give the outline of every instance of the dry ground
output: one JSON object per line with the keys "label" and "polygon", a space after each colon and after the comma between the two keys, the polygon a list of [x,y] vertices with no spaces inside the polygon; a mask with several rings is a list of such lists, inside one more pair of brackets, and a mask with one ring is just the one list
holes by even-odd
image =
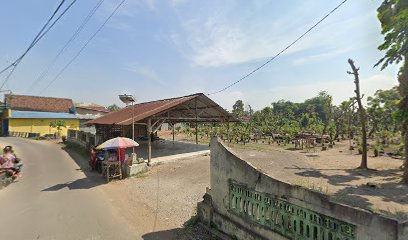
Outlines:
{"label": "dry ground", "polygon": [[[361,156],[355,151],[348,151],[348,141],[337,142],[334,148],[330,148],[326,151],[322,151],[318,147],[315,151],[293,150],[293,145],[279,146],[275,143],[270,145],[259,142],[260,143],[239,144],[227,143],[238,155],[269,175],[281,180],[323,192],[332,195],[333,200],[343,203],[400,219],[408,219],[408,186],[401,184],[402,168],[403,160],[384,156],[374,157],[372,151],[369,152],[368,165],[371,170],[367,171],[356,169],[360,164]],[[194,140],[182,133],[175,135],[176,141],[190,142]],[[163,131],[160,136],[166,139],[171,139],[171,131]],[[205,143],[205,139],[200,140]]]}
{"label": "dry ground", "polygon": [[[195,143],[195,136],[188,136],[187,134],[180,132],[175,134],[175,141],[191,143]],[[169,141],[172,141],[172,132],[171,130],[168,130],[164,131],[159,131],[158,134],[159,137]],[[206,145],[208,145],[210,140],[206,137],[201,138],[200,136],[198,139],[199,140],[199,144]]]}
{"label": "dry ground", "polygon": [[264,172],[273,177],[284,181],[314,189],[332,195],[334,200],[354,206],[402,219],[408,218],[408,186],[401,184],[402,171],[401,167],[403,160],[383,156],[379,157],[373,157],[369,152],[368,164],[369,168],[374,169],[369,171],[356,169],[360,165],[361,156],[355,151],[348,151],[348,142],[341,142],[336,144],[334,148],[324,151],[309,152],[302,150],[286,150],[287,147],[259,143],[257,144],[253,143],[244,145],[240,144],[228,144],[237,154]]}
{"label": "dry ground", "polygon": [[183,225],[194,225],[195,219],[190,218],[195,215],[197,203],[202,200],[206,187],[208,187],[210,182],[209,173],[209,156],[201,156],[199,157],[189,158],[152,167],[149,171],[138,176],[126,179],[122,181],[114,181],[101,187],[123,216],[132,226],[134,231],[141,235],[143,239],[212,239],[210,234],[205,229],[198,227],[191,227],[183,228]]}

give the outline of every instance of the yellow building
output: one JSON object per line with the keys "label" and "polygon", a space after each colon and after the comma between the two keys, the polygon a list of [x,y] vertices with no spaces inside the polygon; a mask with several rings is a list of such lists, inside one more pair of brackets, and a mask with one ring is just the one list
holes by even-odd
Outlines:
{"label": "yellow building", "polygon": [[1,123],[2,135],[6,136],[10,135],[12,136],[21,134],[41,136],[58,133],[61,136],[66,136],[68,128],[69,129],[79,130],[79,120],[76,115],[72,100],[69,99],[18,95],[9,94],[5,96],[5,106]]}

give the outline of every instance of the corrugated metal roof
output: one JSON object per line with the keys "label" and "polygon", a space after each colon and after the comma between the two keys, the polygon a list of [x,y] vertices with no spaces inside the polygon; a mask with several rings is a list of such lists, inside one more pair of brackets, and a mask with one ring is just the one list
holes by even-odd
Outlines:
{"label": "corrugated metal roof", "polygon": [[[178,111],[179,113],[183,111],[183,115],[178,115],[180,120],[182,116],[186,116],[185,119],[190,118],[191,120],[191,116],[187,116],[187,113],[192,110],[187,108],[187,104],[191,102],[194,98],[200,99],[200,113],[204,107],[208,109],[212,108],[214,110],[212,112],[208,111],[206,117],[217,117],[226,119],[227,118],[233,118],[229,113],[214,102],[209,98],[201,93],[191,95],[175,98],[160,100],[149,102],[137,104],[133,105],[133,112],[131,106],[125,108],[115,112],[110,113],[101,117],[87,122],[90,125],[101,124],[112,125],[110,124],[124,125],[128,125],[132,124],[132,112],[134,113],[134,122],[140,122],[150,117],[155,116],[161,114],[167,110],[172,109],[176,109],[173,111]],[[180,107],[179,110],[175,108]]]}
{"label": "corrugated metal roof", "polygon": [[97,111],[100,112],[109,113],[110,111],[104,107],[100,106],[76,106],[76,108],[84,109],[89,110]]}
{"label": "corrugated metal roof", "polygon": [[71,99],[63,98],[46,97],[36,96],[19,95],[9,94],[5,94],[5,104],[9,106],[12,110],[27,111],[51,112],[71,113],[69,112],[73,106],[73,102]]}
{"label": "corrugated metal roof", "polygon": [[12,110],[11,113],[11,117],[9,118],[16,119],[48,119],[46,118],[55,119],[75,119],[77,118],[75,114],[67,113],[47,112],[26,111],[24,111]]}

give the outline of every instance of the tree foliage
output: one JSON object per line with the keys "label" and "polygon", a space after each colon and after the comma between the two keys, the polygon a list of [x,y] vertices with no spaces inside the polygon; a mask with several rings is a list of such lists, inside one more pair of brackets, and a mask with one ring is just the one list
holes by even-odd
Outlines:
{"label": "tree foliage", "polygon": [[375,66],[381,65],[381,69],[385,68],[389,65],[394,63],[396,64],[403,62],[398,75],[399,86],[398,89],[402,98],[399,103],[399,110],[395,115],[401,120],[405,144],[405,156],[403,181],[408,184],[408,0],[384,0],[383,2],[377,10],[378,14],[378,18],[381,23],[382,33],[384,36],[384,42],[377,48],[382,51],[386,51],[385,56],[378,61]]}
{"label": "tree foliage", "polygon": [[381,69],[385,69],[389,65],[394,63],[398,64],[399,62],[403,61],[408,54],[408,1],[404,0],[385,0],[380,6],[377,10],[378,12],[378,18],[381,23],[382,30],[382,34],[385,35],[384,41],[378,48],[379,50],[386,51],[385,56],[379,60],[376,64],[376,66],[381,65]]}
{"label": "tree foliage", "polygon": [[115,104],[113,104],[109,106],[108,105],[107,110],[108,110],[112,112],[120,110],[121,108]]}

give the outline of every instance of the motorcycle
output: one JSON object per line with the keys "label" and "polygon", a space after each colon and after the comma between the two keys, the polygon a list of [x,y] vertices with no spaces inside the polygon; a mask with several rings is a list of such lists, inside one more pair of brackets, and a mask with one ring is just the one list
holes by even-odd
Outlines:
{"label": "motorcycle", "polygon": [[6,168],[0,168],[0,188],[4,187],[12,183],[16,179],[18,175],[21,171],[22,165],[22,163],[17,163],[14,167]]}

